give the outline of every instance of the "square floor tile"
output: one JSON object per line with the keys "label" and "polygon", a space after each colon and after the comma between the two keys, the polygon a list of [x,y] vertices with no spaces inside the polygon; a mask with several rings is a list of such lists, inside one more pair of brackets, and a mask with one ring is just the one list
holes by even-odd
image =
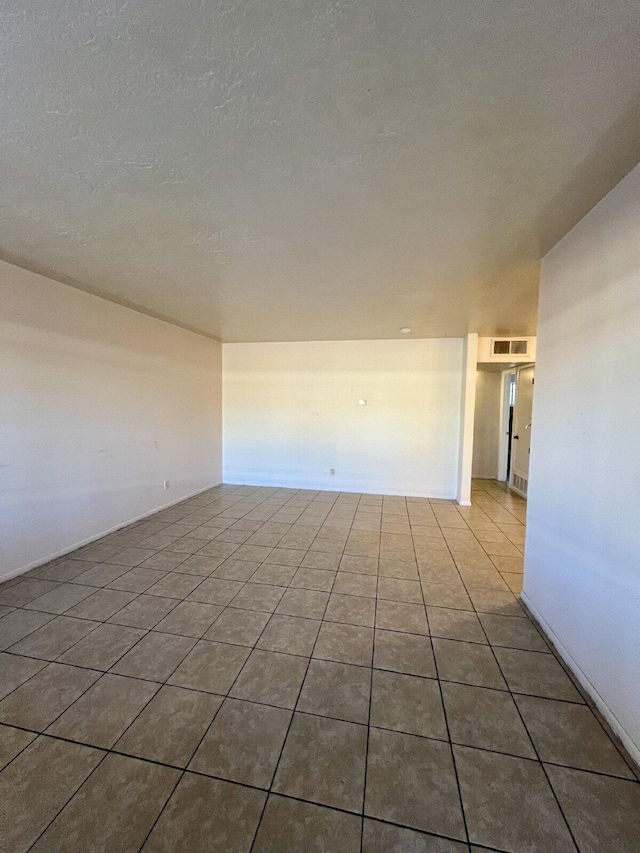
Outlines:
{"label": "square floor tile", "polygon": [[432,638],[439,678],[443,680],[506,690],[506,685],[492,652],[489,646],[446,639]]}
{"label": "square floor tile", "polygon": [[248,580],[252,583],[262,583],[276,586],[285,587],[289,585],[297,570],[295,567],[286,566],[282,566],[275,564],[264,563],[260,567]]}
{"label": "square floor tile", "polygon": [[188,558],[184,553],[173,552],[169,550],[160,550],[151,557],[140,564],[140,568],[147,568],[162,571],[171,572]]}
{"label": "square floor tile", "polygon": [[236,558],[249,561],[261,563],[270,555],[272,548],[267,546],[245,545],[240,546],[238,550],[234,552]]}
{"label": "square floor tile", "polygon": [[323,622],[318,637],[313,653],[313,657],[317,658],[370,667],[372,663],[374,632],[372,628],[339,623]]}
{"label": "square floor tile", "polygon": [[229,691],[250,653],[250,648],[205,640],[200,640],[169,679],[169,684],[224,695]]}
{"label": "square floor tile", "polygon": [[144,595],[141,595],[108,619],[109,622],[130,627],[152,629],[171,611],[179,604],[175,599]]}
{"label": "square floor tile", "polygon": [[298,569],[291,583],[291,588],[302,588],[330,592],[334,584],[337,572],[320,569],[302,567]]}
{"label": "square floor tile", "polygon": [[230,692],[231,697],[294,709],[308,664],[307,658],[256,649],[253,650]]}
{"label": "square floor tile", "polygon": [[0,771],[27,747],[37,736],[35,733],[30,732],[4,725],[0,725]]}
{"label": "square floor tile", "polygon": [[287,589],[276,609],[277,614],[305,617],[312,619],[322,619],[329,599],[329,594],[325,592],[302,589]]}
{"label": "square floor tile", "polygon": [[440,607],[472,611],[473,607],[471,600],[462,583],[436,583],[427,581],[422,583],[424,600],[427,606]]}
{"label": "square floor tile", "polygon": [[41,732],[64,711],[101,676],[99,672],[54,663],[47,666],[15,690],[0,702],[0,722]]}
{"label": "square floor tile", "polygon": [[153,585],[164,576],[165,572],[148,569],[138,568],[133,568],[118,577],[108,585],[108,589],[115,589],[123,591],[141,593],[145,591]]}
{"label": "square floor tile", "polygon": [[145,630],[110,624],[102,624],[88,635],[73,646],[59,658],[57,662],[104,671],[109,669],[145,635]]}
{"label": "square floor tile", "polygon": [[375,624],[375,601],[371,598],[348,595],[332,594],[329,599],[324,619],[328,621],[371,627]]}
{"label": "square floor tile", "polygon": [[464,825],[450,745],[439,741],[396,732],[371,728],[369,740],[365,813],[369,816],[453,838],[465,839]]}
{"label": "square floor tile", "polygon": [[296,617],[273,614],[257,643],[257,647],[266,650],[310,657],[314,646],[321,623],[320,621]]}
{"label": "square floor tile", "polygon": [[209,853],[249,853],[251,846],[263,809],[266,793],[228,782],[187,773],[182,778],[144,847],[142,853],[195,853],[200,850]]}
{"label": "square floor tile", "polygon": [[318,853],[360,853],[361,824],[360,817],[311,803],[298,801],[272,794],[269,798],[253,848],[253,853],[284,853],[284,851],[318,851]]}
{"label": "square floor tile", "polygon": [[270,614],[252,610],[235,609],[235,602],[233,607],[226,608],[205,635],[206,639],[246,646],[253,647],[262,633],[270,618]]}
{"label": "square floor tile", "polygon": [[91,564],[93,566],[75,577],[76,582],[85,585],[93,586],[101,588],[106,586],[128,571],[126,567],[105,563]]}
{"label": "square floor tile", "polygon": [[11,652],[45,660],[54,660],[97,627],[100,623],[62,616],[58,616],[12,646]]}
{"label": "square floor tile", "polygon": [[152,699],[115,745],[114,750],[150,760],[181,767],[186,767],[222,702],[222,696],[165,685]]}
{"label": "square floor tile", "polygon": [[382,600],[377,600],[376,627],[385,629],[425,635],[429,634],[425,606],[416,604]]}
{"label": "square floor tile", "polygon": [[[220,556],[221,557],[210,556],[200,553],[193,553],[189,557],[175,567],[174,572],[204,578],[211,576],[224,561],[226,557]],[[193,539],[183,545],[184,548],[193,547],[198,551],[203,545],[202,540]],[[182,540],[180,540],[172,546],[176,550]],[[196,543],[194,546],[190,543]]]}
{"label": "square floor tile", "polygon": [[640,848],[640,783],[617,779],[578,770],[545,765],[554,790],[580,849],[581,853],[636,853]]}
{"label": "square floor tile", "polygon": [[386,578],[404,580],[419,581],[419,574],[414,560],[407,561],[400,559],[396,559],[386,558],[381,555],[379,563],[379,572],[380,578]]}
{"label": "square floor tile", "polygon": [[163,577],[146,590],[147,595],[155,595],[183,600],[203,582],[201,577],[175,572],[170,572]]}
{"label": "square floor tile", "polygon": [[273,791],[298,798],[355,812],[361,812],[364,786],[367,727],[352,723],[295,712],[277,771],[273,787]]}
{"label": "square floor tile", "polygon": [[147,634],[112,667],[111,671],[117,674],[159,682],[164,682],[173,672],[195,645],[196,639],[152,631]]}
{"label": "square floor tile", "polygon": [[296,709],[301,711],[358,723],[367,724],[371,686],[371,674],[368,668],[330,661],[313,659],[310,663]]}
{"label": "square floor tile", "polygon": [[513,692],[539,696],[547,698],[583,703],[582,698],[569,677],[555,658],[551,655],[528,651],[499,648],[495,648],[495,654],[509,687]]}
{"label": "square floor tile", "polygon": [[115,675],[105,674],[53,723],[47,728],[47,733],[60,737],[93,746],[108,748],[112,747],[118,739],[158,690],[158,684]]}
{"label": "square floor tile", "polygon": [[[32,572],[37,577],[59,582],[67,582],[75,579],[95,566],[93,562],[76,559],[59,559],[48,565]],[[77,580],[76,583],[83,583],[83,581]]]}
{"label": "square floor tile", "polygon": [[364,822],[362,844],[362,853],[468,853],[468,848],[465,844],[435,836],[365,818]]}
{"label": "square floor tile", "polygon": [[216,605],[210,605],[197,602],[182,601],[171,612],[154,627],[156,631],[196,638],[201,638],[223,611],[223,607]]}
{"label": "square floor tile", "polygon": [[109,562],[125,566],[135,567],[155,554],[155,549],[147,549],[132,547],[121,550],[109,558]]}
{"label": "square floor tile", "polygon": [[266,613],[272,613],[275,609],[284,594],[284,589],[278,586],[255,583],[251,583],[244,586],[234,598],[232,603],[234,608],[240,608],[253,611],[262,611]]}
{"label": "square floor tile", "polygon": [[217,605],[224,606],[229,604],[244,585],[242,582],[211,577],[206,579],[188,596],[188,600]]}
{"label": "square floor tile", "polygon": [[95,592],[94,588],[89,586],[85,586],[75,583],[63,584],[39,597],[24,605],[26,609],[38,610],[49,613],[60,614],[64,613],[77,604],[87,598]]}
{"label": "square floor tile", "polygon": [[461,684],[442,682],[441,686],[447,715],[451,739],[455,743],[531,758],[536,758],[535,753],[512,697],[503,691]]}
{"label": "square floor tile", "polygon": [[377,576],[378,572],[378,558],[354,555],[350,554],[344,554],[341,559],[339,567],[340,571],[373,576]]}
{"label": "square floor tile", "polygon": [[376,598],[377,582],[378,577],[342,571],[338,571],[333,588],[333,592],[337,594],[351,595],[372,598]]}
{"label": "square floor tile", "polygon": [[133,853],[139,850],[180,777],[179,770],[119,755],[109,754],[60,813],[35,845],[32,851],[64,851],[68,853],[113,853]]}
{"label": "square floor tile", "polygon": [[256,573],[260,565],[259,563],[240,560],[232,558],[228,558],[215,570],[212,576],[220,578],[245,582],[252,578]]}
{"label": "square floor tile", "polygon": [[454,746],[454,753],[469,835],[471,842],[517,853],[527,853],[532,850],[551,851],[555,853],[576,853],[574,844],[540,763],[536,761],[460,746]]}
{"label": "square floor tile", "polygon": [[270,787],[290,723],[292,712],[284,709],[250,702],[227,698],[188,767],[192,770],[257,787],[266,788]]}
{"label": "square floor tile", "polygon": [[98,621],[105,621],[133,600],[137,594],[128,592],[106,589],[98,589],[94,587],[91,595],[65,612],[67,616]]}
{"label": "square floor tile", "polygon": [[300,566],[314,569],[323,570],[337,571],[341,559],[340,555],[326,552],[318,552],[308,551]]}
{"label": "square floor tile", "polygon": [[516,702],[541,760],[580,769],[620,776],[633,779],[633,774],[589,707],[581,705],[547,699],[517,695]]}
{"label": "square floor tile", "polygon": [[447,740],[447,731],[439,685],[436,680],[417,676],[379,670],[374,670],[371,698],[371,714],[370,725],[378,727],[428,737]]}
{"label": "square floor tile", "polygon": [[[46,737],[39,737],[12,762],[1,774],[3,789],[2,797],[3,807],[0,811],[0,836],[2,840],[2,849],[8,853],[25,853],[68,800],[91,773],[104,756],[103,752],[84,746]],[[67,850],[64,843],[57,850]]]}
{"label": "square floor tile", "polygon": [[381,576],[378,581],[378,598],[402,602],[423,604],[422,592],[420,584],[417,580],[408,580]]}
{"label": "square floor tile", "polygon": [[53,581],[36,578],[19,578],[0,585],[0,604],[15,607],[21,607],[47,593],[56,589],[59,584]]}
{"label": "square floor tile", "polygon": [[266,559],[264,564],[275,564],[281,567],[295,567],[299,566],[306,555],[306,550],[301,550],[279,547],[275,547]]}
{"label": "square floor tile", "polygon": [[479,620],[475,613],[464,610],[439,607],[427,607],[427,613],[430,632],[433,637],[438,637],[464,641],[482,643],[486,644],[487,640]]}
{"label": "square floor tile", "polygon": [[474,606],[479,613],[486,613],[498,615],[526,618],[526,614],[523,608],[511,591],[478,589],[473,589],[469,594]]}
{"label": "square floor tile", "polygon": [[47,665],[45,661],[9,654],[2,653],[0,656],[0,699],[2,699],[14,690],[19,687]]}
{"label": "square floor tile", "polygon": [[551,653],[548,646],[533,624],[529,619],[520,619],[515,617],[490,614],[480,614],[480,620],[489,640],[492,645],[534,651]]}
{"label": "square floor tile", "polygon": [[376,629],[375,638],[374,667],[381,669],[422,676],[436,677],[436,670],[430,638],[426,636]]}

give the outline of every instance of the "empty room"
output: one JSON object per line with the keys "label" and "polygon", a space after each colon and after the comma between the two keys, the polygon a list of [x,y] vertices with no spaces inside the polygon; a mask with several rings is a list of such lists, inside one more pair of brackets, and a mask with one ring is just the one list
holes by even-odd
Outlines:
{"label": "empty room", "polygon": [[640,10],[635,0],[551,2],[376,0],[91,0],[11,0],[0,9],[0,853],[639,853],[640,827]]}

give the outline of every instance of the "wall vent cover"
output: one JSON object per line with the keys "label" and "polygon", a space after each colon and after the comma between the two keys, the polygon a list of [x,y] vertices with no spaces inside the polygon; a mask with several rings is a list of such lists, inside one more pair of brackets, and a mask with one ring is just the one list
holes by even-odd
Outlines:
{"label": "wall vent cover", "polygon": [[495,355],[528,355],[528,341],[520,339],[493,339],[492,354]]}
{"label": "wall vent cover", "polygon": [[512,479],[512,487],[521,494],[525,497],[527,496],[528,484],[528,479],[514,472]]}

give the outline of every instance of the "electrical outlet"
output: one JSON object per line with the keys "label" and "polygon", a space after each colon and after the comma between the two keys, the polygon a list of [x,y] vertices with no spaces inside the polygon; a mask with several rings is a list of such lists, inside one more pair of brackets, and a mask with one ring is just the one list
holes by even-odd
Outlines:
{"label": "electrical outlet", "polygon": [[330,475],[335,475],[336,471],[335,468],[331,468],[330,471]]}
{"label": "electrical outlet", "polygon": [[168,490],[170,486],[170,484],[168,480],[164,480],[163,486],[164,490]]}

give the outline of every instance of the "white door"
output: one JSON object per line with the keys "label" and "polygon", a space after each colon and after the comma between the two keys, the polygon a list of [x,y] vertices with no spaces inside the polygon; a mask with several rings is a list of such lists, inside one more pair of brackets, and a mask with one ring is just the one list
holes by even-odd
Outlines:
{"label": "white door", "polygon": [[525,497],[527,493],[529,470],[534,377],[534,365],[527,365],[516,369],[516,393],[514,410],[512,460],[510,483],[512,489]]}

